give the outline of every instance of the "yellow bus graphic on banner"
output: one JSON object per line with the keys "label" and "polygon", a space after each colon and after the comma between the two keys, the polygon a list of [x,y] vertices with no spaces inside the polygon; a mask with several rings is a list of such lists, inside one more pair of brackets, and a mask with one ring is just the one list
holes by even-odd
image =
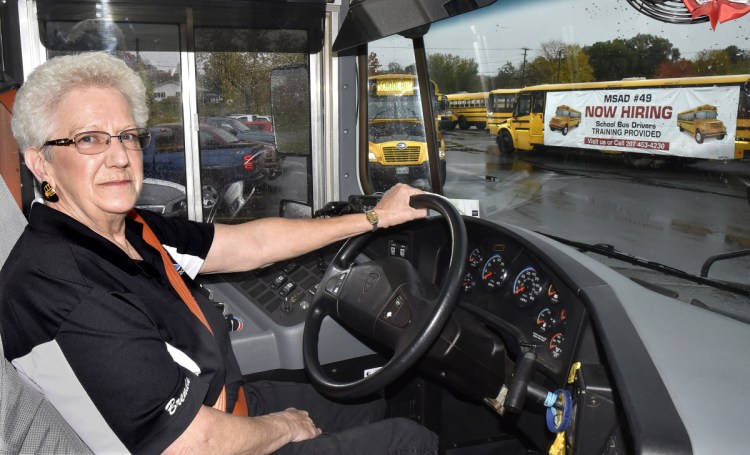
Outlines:
{"label": "yellow bus graphic on banner", "polygon": [[554,131],[556,130],[561,131],[563,135],[567,135],[569,129],[576,127],[581,123],[581,112],[566,105],[561,105],[556,108],[555,115],[550,119],[549,126],[550,131]]}
{"label": "yellow bus graphic on banner", "polygon": [[710,105],[702,105],[693,109],[678,113],[677,118],[677,122],[680,132],[687,131],[691,133],[697,143],[702,144],[705,138],[710,137],[716,137],[720,140],[724,139],[727,133],[727,129],[723,122],[718,119],[718,111],[716,106]]}

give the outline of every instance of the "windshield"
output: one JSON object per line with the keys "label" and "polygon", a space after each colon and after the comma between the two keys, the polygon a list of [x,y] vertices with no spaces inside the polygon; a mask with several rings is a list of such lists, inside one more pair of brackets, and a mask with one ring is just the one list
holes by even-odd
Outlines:
{"label": "windshield", "polygon": [[251,129],[246,125],[240,121],[235,119],[230,119],[230,123],[239,131],[243,132],[247,132]]}
{"label": "windshield", "polygon": [[714,119],[718,118],[718,115],[716,111],[700,111],[696,113],[696,118],[701,119]]}
{"label": "windshield", "polygon": [[420,100],[418,96],[386,96],[382,97],[371,97],[369,101],[369,115],[371,120],[380,119],[416,119],[422,117]]}
{"label": "windshield", "polygon": [[[708,21],[690,25],[672,25],[644,16],[627,2],[597,2],[594,8],[589,0],[541,1],[502,1],[474,12],[435,23],[424,37],[429,75],[445,95],[515,89],[513,113],[501,118],[451,107],[454,119],[439,122],[446,155],[445,196],[460,199],[478,199],[481,217],[588,244],[610,244],[617,250],[699,275],[708,257],[750,249],[750,111],[750,45],[746,39],[750,16],[718,24],[714,31]],[[415,66],[408,39],[395,35],[369,44],[370,73]],[[750,255],[712,262],[706,275],[710,278],[749,285]],[[599,255],[591,256],[639,279],[651,272]],[[668,287],[670,278],[647,278]],[[686,294],[679,298],[702,301],[706,297]]]}
{"label": "windshield", "polygon": [[[200,134],[201,138],[204,134],[209,138],[214,139],[218,142],[223,143],[234,143],[239,142],[238,138],[229,132],[220,128],[216,128],[204,126],[202,126]],[[215,138],[210,137],[215,135]]]}

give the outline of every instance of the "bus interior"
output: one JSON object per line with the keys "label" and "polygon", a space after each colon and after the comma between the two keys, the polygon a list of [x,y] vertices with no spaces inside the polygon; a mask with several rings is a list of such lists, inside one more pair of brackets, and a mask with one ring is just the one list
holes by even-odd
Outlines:
{"label": "bus interior", "polygon": [[[8,0],[1,4],[3,91],[12,92],[37,64],[59,55],[102,49],[124,60],[141,75],[150,93],[150,125],[161,148],[148,151],[161,161],[149,171],[139,207],[197,221],[238,223],[266,217],[330,217],[370,210],[393,181],[374,174],[367,155],[371,136],[424,142],[427,152],[420,181],[406,181],[427,191],[413,202],[431,211],[427,219],[369,233],[260,270],[201,276],[198,281],[223,310],[241,371],[250,378],[309,382],[331,398],[347,401],[381,393],[388,401],[388,415],[411,418],[438,433],[441,454],[726,454],[747,452],[743,431],[749,394],[750,288],[750,171],[747,158],[671,163],[656,151],[636,150],[658,165],[636,170],[617,154],[567,148],[553,151],[517,145],[508,154],[484,128],[438,133],[436,101],[424,96],[408,114],[422,123],[379,124],[368,102],[368,77],[376,73],[414,73],[419,93],[432,93],[431,79],[445,92],[489,93],[493,89],[613,78],[593,71],[596,58],[612,58],[623,71],[617,78],[655,75],[627,70],[615,54],[633,37],[611,18],[629,16],[638,32],[655,37],[682,20],[679,34],[731,40],[735,67],[722,60],[728,74],[750,73],[750,50],[740,49],[748,16],[709,27],[707,16],[692,17],[681,1],[617,0],[598,13],[587,1],[401,0],[94,1]],[[493,83],[463,84],[439,75],[439,58],[459,46],[459,35],[480,58],[486,50],[513,48],[516,72],[503,88],[505,58],[491,60]],[[39,191],[18,155],[9,127],[9,112],[0,112],[3,145],[0,173],[24,216]],[[202,120],[242,114],[265,115],[271,124],[263,140],[236,136],[205,145]],[[571,44],[552,49],[532,46],[549,60],[535,63],[524,39],[541,31],[540,17]],[[719,147],[741,139],[733,114],[724,116],[727,138],[698,144]],[[546,101],[528,93],[515,98],[514,118]],[[10,427],[0,425],[2,446],[18,453]],[[236,148],[258,157],[251,166],[237,161]],[[12,407],[3,399],[0,422],[11,418]],[[373,275],[380,276],[375,293],[362,285]],[[585,122],[564,131],[568,138],[585,130]],[[682,54],[698,62],[700,48]],[[382,166],[393,178],[404,171]],[[578,74],[586,51],[587,72]],[[489,44],[490,30],[503,36]],[[592,39],[582,39],[591,24]]]}

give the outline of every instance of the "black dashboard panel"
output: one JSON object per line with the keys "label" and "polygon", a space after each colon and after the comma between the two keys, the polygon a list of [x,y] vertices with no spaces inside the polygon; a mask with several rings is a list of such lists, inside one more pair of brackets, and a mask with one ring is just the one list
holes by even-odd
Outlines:
{"label": "black dashboard panel", "polygon": [[334,256],[341,244],[335,244],[300,257],[249,272],[228,274],[223,274],[221,278],[231,285],[262,309],[279,325],[290,327],[304,322],[307,312],[320,281],[330,261]]}
{"label": "black dashboard panel", "polygon": [[[503,334],[509,351],[518,353],[522,349],[533,349],[537,357],[538,371],[559,379],[567,374],[586,315],[585,306],[560,275],[520,242],[494,225],[473,222],[469,217],[467,224],[469,249],[459,304],[491,315],[504,323],[495,329]],[[323,273],[342,243],[338,243],[298,258],[246,273],[226,274],[221,277],[266,312],[279,325],[289,327],[303,323]],[[441,281],[450,259],[447,255],[448,232],[438,218],[429,223],[411,224],[390,229],[377,231],[364,252],[365,259],[400,257],[409,260],[421,274],[437,282]],[[505,326],[514,328],[504,331]]]}
{"label": "black dashboard panel", "polygon": [[461,300],[462,305],[472,305],[492,314],[515,328],[512,335],[521,339],[505,341],[533,348],[542,371],[546,370],[556,376],[567,372],[586,313],[585,307],[576,294],[554,270],[517,241],[497,230],[470,223],[467,227],[470,247]]}
{"label": "black dashboard panel", "polygon": [[[469,248],[463,276],[463,288],[458,305],[464,308],[469,307],[474,314],[490,316],[483,321],[502,334],[509,351],[517,354],[524,350],[533,349],[537,357],[538,371],[561,381],[566,378],[587,316],[586,307],[577,294],[577,288],[553,265],[541,259],[525,242],[499,226],[465,216]],[[450,259],[448,252],[449,233],[440,219],[436,218],[426,223],[412,224],[377,232],[364,253],[371,259],[388,256],[395,256],[407,258],[423,276],[430,277],[438,286],[444,278]]]}

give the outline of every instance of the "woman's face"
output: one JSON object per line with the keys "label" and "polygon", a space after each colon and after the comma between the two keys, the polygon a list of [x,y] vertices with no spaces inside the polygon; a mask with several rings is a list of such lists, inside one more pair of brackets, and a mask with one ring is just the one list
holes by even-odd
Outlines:
{"label": "woman's face", "polygon": [[61,99],[55,117],[49,120],[58,126],[52,139],[73,138],[76,134],[89,131],[103,131],[113,136],[107,149],[100,154],[86,155],[79,153],[74,146],[53,146],[51,160],[46,164],[50,182],[57,192],[60,200],[54,206],[86,224],[108,221],[111,217],[124,215],[134,207],[142,187],[143,160],[142,151],[126,149],[116,136],[124,130],[137,127],[133,119],[127,101],[119,91],[109,88],[91,87],[72,90]]}

